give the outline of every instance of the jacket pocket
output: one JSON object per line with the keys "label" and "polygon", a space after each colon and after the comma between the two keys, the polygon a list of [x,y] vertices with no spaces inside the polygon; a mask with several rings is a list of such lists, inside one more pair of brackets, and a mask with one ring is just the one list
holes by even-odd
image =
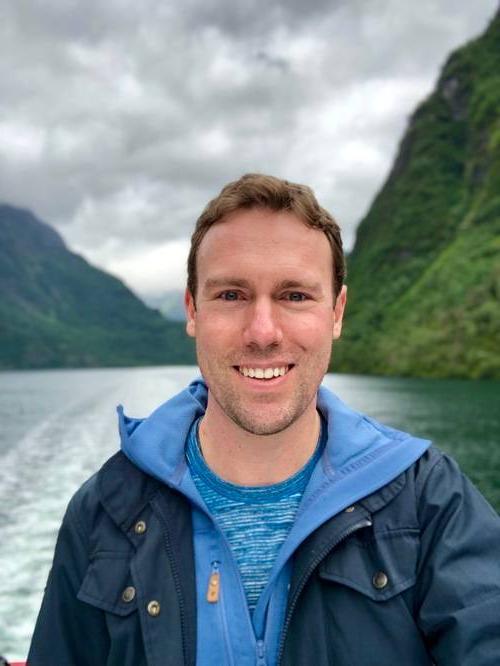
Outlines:
{"label": "jacket pocket", "polygon": [[419,531],[414,529],[407,529],[377,533],[368,541],[347,540],[341,547],[334,549],[322,564],[318,571],[320,578],[349,587],[375,601],[385,601],[415,585],[419,546]]}
{"label": "jacket pocket", "polygon": [[101,552],[94,555],[85,575],[77,596],[79,600],[105,611],[121,616],[127,616],[137,609],[137,599],[130,572],[130,553]]}

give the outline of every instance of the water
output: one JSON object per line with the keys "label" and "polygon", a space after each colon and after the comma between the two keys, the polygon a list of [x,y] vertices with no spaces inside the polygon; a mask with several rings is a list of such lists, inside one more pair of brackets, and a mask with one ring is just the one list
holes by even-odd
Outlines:
{"label": "water", "polygon": [[[198,374],[195,367],[150,368],[16,372],[0,373],[0,530],[0,653],[12,660],[25,658],[51,561],[56,535],[66,504],[79,485],[116,451],[118,445],[115,405],[124,403],[128,416],[143,416],[183,387]],[[329,375],[324,382],[352,406],[386,423],[421,436],[432,438],[439,446],[454,455],[496,507],[500,511],[500,382],[435,381]]]}

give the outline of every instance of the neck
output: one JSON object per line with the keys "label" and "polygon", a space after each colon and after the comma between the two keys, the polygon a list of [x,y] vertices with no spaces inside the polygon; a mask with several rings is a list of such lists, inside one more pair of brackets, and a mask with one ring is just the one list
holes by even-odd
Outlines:
{"label": "neck", "polygon": [[305,465],[314,452],[320,434],[320,418],[314,401],[298,419],[283,431],[270,435],[255,435],[244,430],[224,414],[219,419],[214,413],[215,409],[211,409],[210,394],[206,413],[201,422],[199,430],[200,444],[205,461],[214,473],[223,479],[234,484],[250,486],[271,485],[289,478]]}

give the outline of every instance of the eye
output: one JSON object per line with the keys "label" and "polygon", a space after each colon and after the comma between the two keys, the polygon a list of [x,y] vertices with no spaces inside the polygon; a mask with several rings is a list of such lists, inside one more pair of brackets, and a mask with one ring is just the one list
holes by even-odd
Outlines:
{"label": "eye", "polygon": [[239,296],[238,292],[233,290],[228,290],[224,292],[223,292],[219,295],[219,299],[227,301],[237,301]]}
{"label": "eye", "polygon": [[307,295],[301,292],[291,292],[287,294],[287,298],[289,301],[296,302],[302,302],[308,299]]}

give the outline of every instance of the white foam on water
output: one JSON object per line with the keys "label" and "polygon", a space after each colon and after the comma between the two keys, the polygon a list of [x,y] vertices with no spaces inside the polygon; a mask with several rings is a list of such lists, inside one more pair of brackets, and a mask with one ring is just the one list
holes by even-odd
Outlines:
{"label": "white foam on water", "polygon": [[194,368],[147,368],[95,373],[95,378],[69,393],[65,405],[59,405],[30,431],[0,459],[0,525],[2,536],[0,543],[0,653],[10,660],[25,659],[51,563],[57,532],[68,501],[76,490],[119,446],[116,424],[115,405],[123,402],[132,415],[143,416],[180,389],[197,373]]}
{"label": "white foam on water", "polygon": [[0,627],[0,634],[8,643],[1,648],[7,652],[20,644],[27,647],[50,565],[56,534],[66,505],[71,495],[89,473],[117,448],[117,436],[111,429],[108,404],[98,393],[93,400],[76,400],[47,418],[24,437],[22,441],[3,458],[0,473],[0,495],[2,538],[0,549],[0,565],[3,569],[2,580],[2,604],[6,612],[5,621],[9,627]]}

